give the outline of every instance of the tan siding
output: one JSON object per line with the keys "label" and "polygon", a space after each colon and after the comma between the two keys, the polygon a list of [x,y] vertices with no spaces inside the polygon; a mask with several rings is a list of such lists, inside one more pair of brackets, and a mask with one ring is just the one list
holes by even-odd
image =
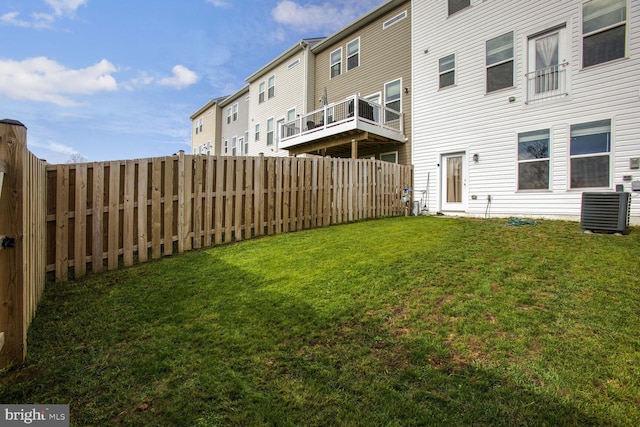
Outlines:
{"label": "tan siding", "polygon": [[[377,153],[399,150],[399,162],[405,164],[410,164],[411,126],[411,14],[410,1],[381,17],[365,27],[350,34],[333,44],[323,47],[322,51],[316,53],[315,109],[320,108],[318,100],[326,86],[329,104],[356,94],[366,96],[379,92],[384,103],[384,84],[397,79],[402,78],[402,87],[409,87],[409,94],[402,93],[402,111],[404,115],[405,134],[409,141],[405,144],[376,150]],[[360,66],[346,72],[346,44],[360,36]],[[330,53],[342,46],[342,75],[330,79]],[[383,30],[383,22],[406,10],[407,18]],[[361,155],[368,155],[366,151]]]}

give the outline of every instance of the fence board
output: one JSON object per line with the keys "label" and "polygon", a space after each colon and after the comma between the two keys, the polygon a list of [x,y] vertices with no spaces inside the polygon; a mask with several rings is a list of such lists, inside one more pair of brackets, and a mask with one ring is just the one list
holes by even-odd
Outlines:
{"label": "fence board", "polygon": [[115,161],[109,163],[109,171],[108,216],[107,237],[108,249],[107,262],[108,270],[114,270],[118,268],[118,255],[120,231],[119,222],[120,173],[120,163]]}
{"label": "fence board", "polygon": [[123,215],[123,230],[122,234],[123,250],[123,263],[126,267],[134,265],[134,257],[135,237],[134,232],[135,210],[135,163],[132,159],[125,162],[124,175]]}
{"label": "fence board", "polygon": [[234,213],[234,232],[235,240],[238,241],[242,240],[243,218],[243,184],[245,168],[245,162],[243,157],[236,158],[236,167],[234,195],[235,196]]}
{"label": "fence board", "polygon": [[174,161],[174,157],[164,157],[164,172],[163,213],[164,230],[163,239],[163,256],[173,255],[174,223],[174,173],[175,175]]}
{"label": "fence board", "polygon": [[87,163],[79,163],[75,169],[75,196],[74,235],[74,275],[76,278],[84,276],[86,272],[87,238]]}
{"label": "fence board", "polygon": [[137,227],[138,231],[137,235],[138,245],[138,260],[145,263],[148,259],[148,251],[147,246],[148,236],[147,232],[148,228],[148,210],[147,206],[148,196],[148,162],[145,160],[141,160],[138,165],[138,183],[137,187],[138,191],[137,204]]}

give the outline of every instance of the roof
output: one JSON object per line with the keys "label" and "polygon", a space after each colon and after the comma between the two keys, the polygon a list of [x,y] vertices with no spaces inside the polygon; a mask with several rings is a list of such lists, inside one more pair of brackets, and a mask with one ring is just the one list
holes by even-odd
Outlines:
{"label": "roof", "polygon": [[249,92],[249,84],[247,84],[244,86],[236,92],[234,94],[230,95],[218,103],[221,107],[227,105],[233,101],[237,99],[243,95]]}
{"label": "roof", "polygon": [[228,98],[228,96],[224,96],[218,98],[212,99],[190,116],[191,121],[192,120],[203,113],[207,110],[212,107],[217,103],[219,103],[227,98]]}
{"label": "roof", "polygon": [[308,47],[312,48],[323,40],[321,36],[320,38],[309,38],[303,39],[288,49],[280,55],[245,79],[249,83],[253,81],[258,77],[280,64],[288,58],[299,51],[307,48]]}
{"label": "roof", "polygon": [[382,16],[405,3],[410,3],[410,0],[390,0],[364,15],[335,33],[325,38],[310,49],[315,53],[318,53],[331,46],[336,42],[344,38],[370,24]]}

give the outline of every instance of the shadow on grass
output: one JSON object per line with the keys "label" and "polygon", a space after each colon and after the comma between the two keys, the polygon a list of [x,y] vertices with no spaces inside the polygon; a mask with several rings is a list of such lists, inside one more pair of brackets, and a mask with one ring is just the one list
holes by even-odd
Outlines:
{"label": "shadow on grass", "polygon": [[603,425],[611,421],[593,418],[582,408],[514,382],[503,368],[488,369],[460,362],[434,337],[415,339],[391,335],[382,316],[367,315],[364,304],[330,304],[331,296],[343,301],[350,295],[347,288],[322,300],[313,295],[303,296],[279,287],[277,282],[223,261],[214,251],[203,251],[69,283],[50,285],[30,331],[28,363],[0,374],[0,400],[4,403],[70,403],[73,425],[380,425]]}

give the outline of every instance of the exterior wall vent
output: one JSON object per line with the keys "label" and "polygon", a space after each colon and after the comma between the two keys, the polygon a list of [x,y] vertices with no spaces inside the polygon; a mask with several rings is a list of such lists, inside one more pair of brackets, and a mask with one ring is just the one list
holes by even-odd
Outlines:
{"label": "exterior wall vent", "polygon": [[630,200],[629,193],[625,192],[583,192],[582,197],[581,222],[581,227],[586,230],[592,231],[622,233],[626,232],[629,226],[630,212]]}

